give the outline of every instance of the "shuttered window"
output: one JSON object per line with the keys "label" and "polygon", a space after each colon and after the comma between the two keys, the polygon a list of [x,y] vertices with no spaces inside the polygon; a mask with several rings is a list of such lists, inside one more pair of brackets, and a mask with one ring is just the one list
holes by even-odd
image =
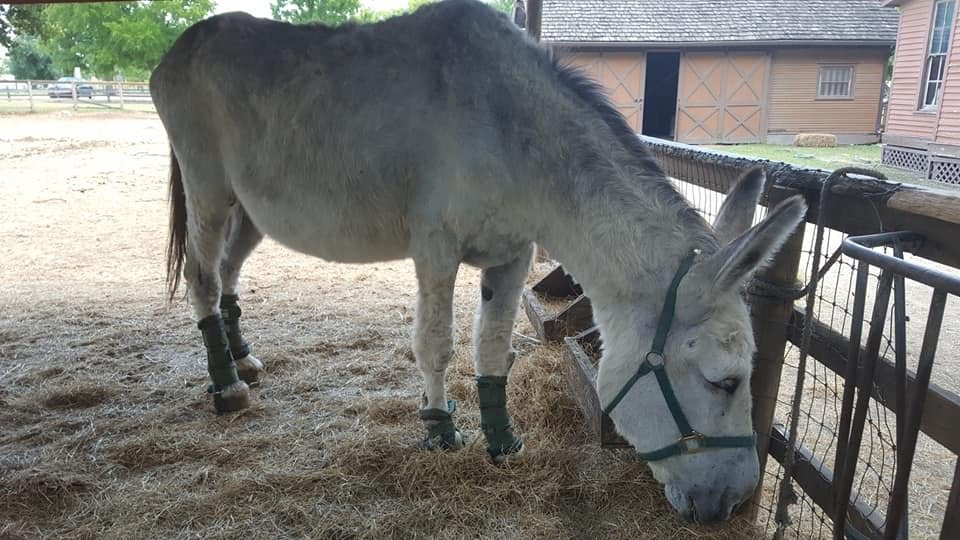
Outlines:
{"label": "shuttered window", "polygon": [[819,79],[818,98],[833,99],[852,97],[853,66],[849,65],[824,65],[820,67]]}
{"label": "shuttered window", "polygon": [[921,91],[922,97],[920,105],[921,109],[935,109],[939,103],[945,72],[950,37],[952,32],[955,7],[955,0],[936,1],[929,48],[925,66],[924,85]]}

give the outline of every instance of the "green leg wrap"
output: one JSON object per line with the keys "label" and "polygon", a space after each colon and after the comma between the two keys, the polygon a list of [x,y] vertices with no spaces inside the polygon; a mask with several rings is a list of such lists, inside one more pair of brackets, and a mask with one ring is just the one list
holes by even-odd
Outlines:
{"label": "green leg wrap", "polygon": [[489,376],[480,376],[476,378],[481,416],[481,426],[488,444],[487,451],[496,462],[504,456],[519,452],[522,448],[522,441],[512,433],[510,419],[506,408],[507,402],[506,391],[507,377]]}
{"label": "green leg wrap", "polygon": [[447,406],[448,410],[436,409],[420,409],[419,415],[427,431],[427,436],[420,444],[420,448],[432,450],[450,450],[459,449],[463,444],[463,438],[453,421],[452,414],[456,409],[456,402],[450,399]]}
{"label": "green leg wrap", "polygon": [[220,310],[223,321],[230,350],[234,359],[241,359],[249,355],[251,351],[248,343],[243,339],[239,322],[242,312],[238,303],[239,297],[235,294],[222,295],[220,301]]}
{"label": "green leg wrap", "polygon": [[198,323],[198,327],[201,331],[207,354],[208,370],[213,384],[212,393],[217,394],[224,388],[239,381],[233,356],[232,356],[223,320],[220,315],[212,315],[205,318]]}

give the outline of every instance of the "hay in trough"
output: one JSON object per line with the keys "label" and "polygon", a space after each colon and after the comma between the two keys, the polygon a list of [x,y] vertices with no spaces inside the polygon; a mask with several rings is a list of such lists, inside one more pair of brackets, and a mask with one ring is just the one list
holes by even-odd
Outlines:
{"label": "hay in trough", "polygon": [[[247,411],[216,417],[207,395],[202,345],[185,304],[163,305],[162,251],[166,226],[165,175],[168,147],[157,118],[53,117],[34,115],[27,120],[0,118],[0,127],[17,150],[17,137],[40,134],[50,139],[45,152],[0,163],[0,214],[7,216],[0,240],[7,249],[0,277],[0,427],[0,538],[440,538],[717,538],[755,538],[760,532],[740,519],[717,527],[695,527],[678,519],[645,466],[628,453],[601,450],[589,434],[561,375],[561,347],[517,339],[518,357],[509,388],[511,411],[528,450],[523,459],[498,468],[488,461],[482,444],[469,341],[473,312],[479,297],[479,273],[464,267],[456,292],[455,309],[459,332],[449,377],[449,396],[460,401],[456,418],[471,444],[459,453],[429,453],[413,448],[421,432],[416,410],[421,383],[409,346],[416,284],[410,262],[357,266],[328,264],[265,242],[247,265],[241,294],[248,337],[268,370]],[[64,206],[31,204],[52,197],[66,199]],[[517,332],[533,334],[522,317]]]}

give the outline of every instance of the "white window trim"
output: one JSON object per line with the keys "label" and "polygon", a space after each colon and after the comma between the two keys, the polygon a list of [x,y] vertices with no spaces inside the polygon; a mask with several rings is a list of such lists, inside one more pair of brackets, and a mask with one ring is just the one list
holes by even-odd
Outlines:
{"label": "white window trim", "polygon": [[[943,89],[946,79],[949,60],[953,46],[954,29],[956,24],[957,14],[956,0],[936,0],[933,5],[928,34],[928,41],[924,50],[922,69],[921,84],[919,95],[918,112],[937,112],[942,101]],[[937,6],[948,3],[955,4],[950,25],[946,28],[948,37],[947,50],[935,56],[943,56],[943,74],[940,78],[935,103],[926,105],[927,89],[931,81],[929,72],[930,60],[933,55],[931,51],[935,30]]]}
{"label": "white window trim", "polygon": [[[848,63],[822,63],[818,65],[817,92],[817,100],[851,100],[855,99],[855,95],[856,65]],[[850,76],[848,90],[848,94],[844,95],[828,96],[821,93],[824,80],[822,80],[824,69],[829,69],[831,68],[845,68],[850,70]]]}

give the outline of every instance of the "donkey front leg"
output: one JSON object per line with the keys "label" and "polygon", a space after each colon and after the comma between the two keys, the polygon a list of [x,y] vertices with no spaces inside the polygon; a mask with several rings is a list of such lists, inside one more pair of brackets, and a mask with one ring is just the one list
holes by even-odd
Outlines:
{"label": "donkey front leg", "polygon": [[244,262],[263,238],[263,234],[256,228],[243,209],[237,205],[230,227],[223,259],[220,266],[220,274],[222,282],[222,293],[219,306],[231,352],[236,364],[236,369],[240,378],[250,386],[259,385],[263,364],[252,354],[249,344],[243,337],[240,325],[241,312],[237,290],[237,285],[241,268]]}
{"label": "donkey front leg", "polygon": [[487,443],[487,451],[495,462],[503,462],[510,454],[517,454],[523,450],[521,439],[514,435],[507,409],[507,377],[515,357],[511,342],[513,328],[524,281],[529,270],[533,249],[531,244],[516,260],[504,265],[486,269],[482,272],[481,285],[481,305],[477,313],[474,336],[476,381],[481,415],[481,424]]}
{"label": "donkey front leg", "polygon": [[453,353],[453,293],[459,261],[452,260],[439,264],[436,257],[415,258],[419,290],[413,351],[424,379],[424,389],[419,414],[428,433],[420,446],[426,449],[456,450],[464,446],[463,436],[452,420],[453,404],[447,402],[445,388],[445,373]]}

